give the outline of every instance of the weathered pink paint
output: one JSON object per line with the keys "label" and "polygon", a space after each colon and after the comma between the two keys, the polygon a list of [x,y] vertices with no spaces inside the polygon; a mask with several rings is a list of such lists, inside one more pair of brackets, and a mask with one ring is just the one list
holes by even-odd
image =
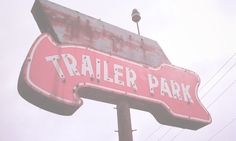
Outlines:
{"label": "weathered pink paint", "polygon": [[63,44],[74,44],[84,46],[106,53],[126,59],[139,63],[145,64],[153,67],[157,67],[164,63],[166,64],[170,64],[170,62],[165,54],[157,42],[148,38],[144,37],[110,24],[103,21],[84,14],[49,1],[45,0],[36,0],[32,10],[33,15],[42,33],[49,33],[58,43]]}
{"label": "weathered pink paint", "polygon": [[[134,108],[151,112],[160,123],[184,128],[197,129],[210,123],[211,117],[199,100],[197,95],[197,91],[200,81],[198,75],[191,71],[168,64],[163,64],[159,67],[155,68],[150,67],[130,61],[83,46],[77,45],[60,45],[53,41],[51,37],[47,34],[42,34],[36,41],[30,51],[25,61],[21,74],[21,78],[19,82],[19,90],[21,95],[30,102],[42,108],[59,114],[68,115],[73,113],[82,103],[80,97],[92,99],[115,104],[121,98],[125,98],[129,99],[131,107]],[[50,99],[48,106],[44,106],[44,100],[31,100],[40,95],[46,99]],[[60,103],[62,107],[66,107],[64,112],[54,106],[50,106],[50,101],[53,101],[55,104]],[[31,93],[23,90],[31,88]],[[22,87],[21,83],[24,83],[24,87]]]}

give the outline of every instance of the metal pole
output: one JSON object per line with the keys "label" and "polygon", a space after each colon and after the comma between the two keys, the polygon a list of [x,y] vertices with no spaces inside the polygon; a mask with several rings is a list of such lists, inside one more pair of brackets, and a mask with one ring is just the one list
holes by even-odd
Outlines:
{"label": "metal pole", "polygon": [[132,132],[131,122],[130,113],[129,103],[127,101],[123,100],[122,100],[118,103],[117,108],[117,113],[118,125],[119,141],[133,141]]}
{"label": "metal pole", "polygon": [[137,25],[138,35],[140,35],[139,25],[137,21]]}

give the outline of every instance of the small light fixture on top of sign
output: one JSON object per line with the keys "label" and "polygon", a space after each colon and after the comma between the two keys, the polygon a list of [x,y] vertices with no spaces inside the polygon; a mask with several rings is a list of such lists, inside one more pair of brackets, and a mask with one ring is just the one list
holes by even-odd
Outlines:
{"label": "small light fixture on top of sign", "polygon": [[134,21],[137,25],[138,34],[140,35],[140,32],[138,23],[141,19],[140,13],[139,13],[137,9],[133,9],[131,16],[132,16],[132,21]]}

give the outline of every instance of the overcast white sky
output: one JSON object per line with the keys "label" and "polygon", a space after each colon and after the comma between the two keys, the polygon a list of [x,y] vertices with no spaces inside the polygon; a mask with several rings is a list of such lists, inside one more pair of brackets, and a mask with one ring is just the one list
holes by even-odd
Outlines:
{"label": "overcast white sky", "polygon": [[[91,16],[102,19],[104,21],[136,33],[136,26],[131,20],[130,16],[133,8],[137,8],[141,14],[140,29],[142,35],[157,41],[173,64],[182,67],[192,70],[199,74],[202,81],[199,92],[199,97],[206,96],[201,100],[212,116],[213,121],[212,124],[196,131],[186,130],[161,125],[148,113],[136,110],[131,110],[132,122],[133,129],[138,129],[133,134],[134,141],[155,141],[159,140],[168,141],[174,140],[178,141],[185,140],[214,140],[216,141],[227,140],[231,141],[236,140],[235,128],[236,130],[236,81],[236,67],[232,65],[236,64],[236,55],[232,58],[208,85],[204,85],[231,56],[236,53],[236,0],[230,0],[151,0],[147,1],[135,0],[126,1],[104,0],[97,1],[89,0],[52,0],[52,1]],[[2,0],[0,3],[0,35],[1,45],[0,62],[1,66],[0,73],[1,84],[0,89],[1,94],[0,105],[0,141],[30,141],[28,140],[40,141],[54,140],[61,141],[88,141],[92,140],[101,141],[118,141],[118,134],[113,130],[117,130],[116,110],[113,109],[114,105],[88,100],[84,100],[84,105],[72,116],[66,117],[57,115],[38,108],[27,102],[18,95],[17,88],[17,80],[25,57],[34,40],[41,34],[30,11],[34,1]]]}

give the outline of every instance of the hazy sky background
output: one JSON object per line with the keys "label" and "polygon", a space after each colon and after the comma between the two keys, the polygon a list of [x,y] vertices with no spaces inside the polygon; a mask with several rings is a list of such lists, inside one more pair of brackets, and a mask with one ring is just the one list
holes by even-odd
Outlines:
{"label": "hazy sky background", "polygon": [[[140,29],[142,35],[157,41],[160,45],[172,64],[192,70],[199,74],[202,79],[199,92],[200,99],[203,95],[202,103],[209,111],[213,119],[212,124],[196,131],[184,130],[159,124],[151,114],[136,110],[131,110],[132,122],[133,129],[137,129],[133,134],[134,141],[154,141],[161,140],[165,141],[200,140],[212,140],[219,141],[224,140],[231,141],[236,140],[236,136],[235,132],[236,126],[236,51],[236,0],[151,0],[147,1],[139,0],[131,0],[127,1],[123,0],[102,0],[98,1],[90,0],[51,0],[54,2],[75,10],[136,33],[136,26],[131,20],[131,13],[133,8],[137,8],[141,14]],[[34,1],[30,0],[21,1],[15,0],[2,0],[0,3],[0,35],[1,45],[0,62],[1,66],[0,73],[1,84],[0,89],[1,94],[0,105],[0,141],[65,141],[118,141],[118,134],[113,130],[117,130],[117,122],[115,106],[109,104],[88,100],[84,100],[84,105],[72,116],[60,116],[41,109],[29,103],[19,96],[17,89],[17,82],[21,67],[26,56],[33,42],[40,34],[39,30],[31,12]],[[208,81],[227,60],[227,63],[215,77],[208,83]]]}

